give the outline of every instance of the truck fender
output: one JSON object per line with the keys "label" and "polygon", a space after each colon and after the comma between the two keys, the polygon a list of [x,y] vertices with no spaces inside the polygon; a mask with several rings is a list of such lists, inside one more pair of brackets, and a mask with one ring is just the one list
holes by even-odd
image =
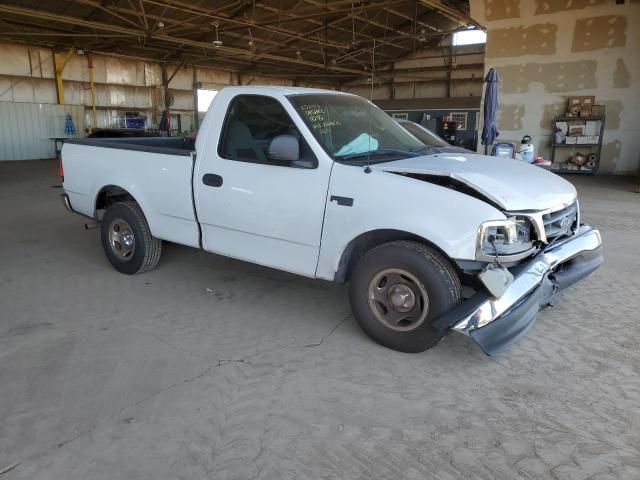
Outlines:
{"label": "truck fender", "polygon": [[113,184],[107,184],[98,189],[94,201],[94,210],[93,214],[94,218],[98,219],[98,210],[107,208],[112,203],[123,201],[134,201],[139,205],[146,219],[152,234],[154,234],[154,227],[145,207],[145,202],[141,200],[139,195],[135,195],[131,193],[126,189],[120,186]]}
{"label": "truck fender", "polygon": [[393,229],[377,229],[362,233],[350,241],[343,250],[339,262],[337,271],[335,272],[334,281],[340,283],[344,283],[348,281],[353,270],[359,259],[368,251],[382,244],[393,241],[404,240],[409,240],[418,242],[426,245],[437,251],[450,261],[452,266],[456,267],[456,263],[452,261],[442,249],[432,242],[418,235],[406,231]]}

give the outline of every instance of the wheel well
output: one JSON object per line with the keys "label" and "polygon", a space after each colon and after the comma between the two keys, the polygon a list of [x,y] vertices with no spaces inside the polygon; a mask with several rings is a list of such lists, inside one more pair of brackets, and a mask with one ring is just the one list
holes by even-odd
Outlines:
{"label": "wheel well", "polygon": [[456,263],[451,260],[441,249],[431,242],[417,235],[405,231],[390,229],[381,229],[363,233],[351,241],[343,251],[334,279],[334,281],[342,283],[346,282],[350,279],[351,273],[360,258],[368,251],[378,246],[392,241],[405,240],[415,241],[426,245],[441,253],[451,264],[458,271]]}
{"label": "wheel well", "polygon": [[103,187],[97,195],[95,209],[97,215],[97,210],[105,209],[113,203],[124,201],[136,201],[134,197],[129,192],[122,188],[114,185],[110,185]]}

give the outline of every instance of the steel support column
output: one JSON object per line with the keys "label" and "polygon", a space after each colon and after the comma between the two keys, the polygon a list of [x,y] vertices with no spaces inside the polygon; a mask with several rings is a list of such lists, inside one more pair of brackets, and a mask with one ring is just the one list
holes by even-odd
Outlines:
{"label": "steel support column", "polygon": [[63,56],[59,53],[55,52],[53,56],[54,62],[55,75],[57,95],[58,104],[65,104],[64,95],[64,87],[63,83],[62,74],[66,65],[71,58],[74,52],[74,48],[70,48],[68,52]]}

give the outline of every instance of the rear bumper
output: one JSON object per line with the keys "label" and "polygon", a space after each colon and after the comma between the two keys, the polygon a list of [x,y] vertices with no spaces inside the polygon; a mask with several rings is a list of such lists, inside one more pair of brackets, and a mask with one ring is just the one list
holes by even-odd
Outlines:
{"label": "rear bumper", "polygon": [[73,209],[71,205],[69,197],[67,193],[62,193],[61,195],[61,199],[65,208],[70,212],[75,213],[76,213]]}
{"label": "rear bumper", "polygon": [[601,236],[599,231],[583,224],[575,235],[546,249],[529,261],[510,269],[515,279],[500,299],[495,299],[485,292],[479,292],[434,323],[435,328],[448,328],[473,338],[487,355],[492,355],[509,346],[525,334],[534,323],[540,308],[552,304],[556,293],[572,285],[595,271],[603,261]]}

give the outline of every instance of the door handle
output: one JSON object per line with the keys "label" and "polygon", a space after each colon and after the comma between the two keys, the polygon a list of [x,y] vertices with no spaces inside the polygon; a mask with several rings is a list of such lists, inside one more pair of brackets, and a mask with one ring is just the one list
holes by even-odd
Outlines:
{"label": "door handle", "polygon": [[338,204],[336,205],[351,207],[353,206],[354,200],[354,199],[350,197],[334,196],[333,194],[330,198],[330,201],[334,201]]}
{"label": "door handle", "polygon": [[213,187],[221,187],[223,184],[223,179],[220,175],[207,173],[203,176],[202,180],[205,185]]}

